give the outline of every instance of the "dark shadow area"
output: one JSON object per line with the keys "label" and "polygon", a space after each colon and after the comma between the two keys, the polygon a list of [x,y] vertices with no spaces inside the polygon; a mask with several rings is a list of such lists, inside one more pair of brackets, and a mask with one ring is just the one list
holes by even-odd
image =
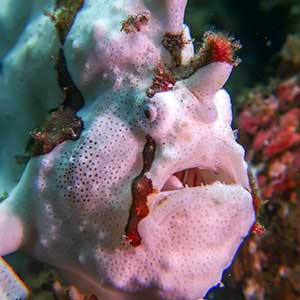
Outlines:
{"label": "dark shadow area", "polygon": [[264,82],[267,77],[267,66],[281,48],[291,28],[290,23],[290,6],[276,6],[268,10],[262,6],[262,0],[247,1],[229,0],[218,1],[196,0],[189,0],[187,8],[185,22],[189,25],[193,36],[197,41],[201,41],[202,34],[207,30],[211,30],[221,31],[232,35],[240,41],[243,47],[237,54],[242,59],[242,63],[237,67],[227,85],[227,87],[234,96],[239,93],[243,88],[251,86],[258,82]]}

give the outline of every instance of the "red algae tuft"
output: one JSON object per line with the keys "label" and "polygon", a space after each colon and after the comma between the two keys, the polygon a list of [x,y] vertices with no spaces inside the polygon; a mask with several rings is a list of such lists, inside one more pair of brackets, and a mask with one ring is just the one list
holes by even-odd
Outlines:
{"label": "red algae tuft", "polygon": [[154,73],[154,77],[152,81],[152,85],[146,91],[146,95],[151,98],[152,97],[157,93],[167,91],[173,89],[174,86],[176,82],[176,80],[168,69],[161,63],[155,68]]}
{"label": "red algae tuft", "polygon": [[123,31],[128,34],[130,33],[134,33],[140,31],[142,28],[143,27],[148,24],[150,15],[146,12],[142,13],[140,13],[136,15],[132,15],[127,17],[124,21],[122,21],[121,27],[121,31]]}
{"label": "red algae tuft", "polygon": [[211,31],[207,31],[204,35],[203,44],[200,50],[200,56],[206,57],[207,62],[226,62],[235,66],[239,64],[240,60],[235,57],[235,52],[241,48],[241,44],[237,41],[232,38],[227,36],[224,34]]}

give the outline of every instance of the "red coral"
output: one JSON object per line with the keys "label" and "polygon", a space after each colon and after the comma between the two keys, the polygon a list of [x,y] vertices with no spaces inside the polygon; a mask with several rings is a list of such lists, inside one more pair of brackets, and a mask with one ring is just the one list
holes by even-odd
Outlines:
{"label": "red coral", "polygon": [[292,102],[299,93],[300,95],[300,88],[297,84],[297,79],[294,77],[284,82],[278,86],[276,93],[278,98],[279,98],[283,101]]}
{"label": "red coral", "polygon": [[255,116],[252,115],[251,112],[247,111],[244,111],[240,114],[239,119],[239,124],[241,128],[248,133],[252,134],[256,132],[259,126],[259,118]]}
{"label": "red coral", "polygon": [[265,229],[263,225],[258,222],[256,222],[253,226],[251,230],[251,232],[252,232],[260,236],[263,236],[265,232]]}
{"label": "red coral", "polygon": [[273,134],[272,130],[262,130],[258,131],[254,139],[253,144],[253,149],[258,150],[262,149],[264,146],[268,144],[270,139]]}
{"label": "red coral", "polygon": [[266,146],[264,150],[264,154],[266,157],[270,157],[283,151],[288,149],[293,146],[299,144],[300,140],[300,135],[296,133],[283,130],[280,129],[276,132],[275,132],[274,136],[270,143]]}
{"label": "red coral", "polygon": [[300,117],[299,98],[300,85],[294,77],[276,85],[274,91],[268,97],[264,97],[262,93],[256,92],[255,96],[245,105],[239,115],[238,122],[239,134],[248,151],[248,155],[260,165],[257,180],[262,192],[263,198],[268,199],[276,195],[285,195],[286,198],[291,200],[295,198],[295,188],[300,186],[300,178],[299,174],[300,166]]}

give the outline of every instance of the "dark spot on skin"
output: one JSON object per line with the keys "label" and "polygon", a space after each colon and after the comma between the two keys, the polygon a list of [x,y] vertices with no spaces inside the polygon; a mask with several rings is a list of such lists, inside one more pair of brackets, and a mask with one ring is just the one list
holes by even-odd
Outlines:
{"label": "dark spot on skin", "polygon": [[151,117],[151,113],[149,109],[145,109],[147,110],[144,110],[144,114],[147,119],[149,120]]}
{"label": "dark spot on skin", "polygon": [[75,114],[81,109],[84,104],[84,99],[82,94],[73,81],[67,67],[66,61],[63,50],[63,45],[66,37],[73,23],[77,13],[83,4],[83,0],[72,1],[68,0],[57,0],[55,4],[55,11],[45,13],[54,23],[60,39],[61,44],[61,48],[59,49],[55,68],[56,68],[58,76],[58,83],[64,95],[64,101],[59,107],[52,110],[47,117],[41,126],[35,129],[30,132],[31,138],[27,146],[27,151],[32,156],[34,156],[48,153],[59,144],[67,140],[74,140],[78,139],[83,129],[83,121]]}
{"label": "dark spot on skin", "polygon": [[151,179],[147,178],[144,174],[149,171],[153,162],[156,148],[155,142],[151,136],[147,135],[146,138],[146,143],[144,147],[143,154],[143,168],[141,172],[134,180],[132,186],[132,205],[130,211],[129,218],[125,230],[125,242],[135,247],[139,246],[141,242],[141,237],[138,231],[138,225],[141,220],[148,215],[149,211],[147,204],[147,196],[153,192],[153,188]]}

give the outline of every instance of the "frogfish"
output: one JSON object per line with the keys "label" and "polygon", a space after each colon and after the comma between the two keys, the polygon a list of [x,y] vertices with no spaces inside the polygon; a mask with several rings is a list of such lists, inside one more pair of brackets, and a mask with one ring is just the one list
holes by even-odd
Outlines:
{"label": "frogfish", "polygon": [[[6,25],[7,40],[0,41],[2,49],[0,131],[1,142],[0,157],[0,193],[7,193],[0,205],[0,256],[0,294],[5,299],[26,299],[29,293],[4,260],[6,255],[20,250],[58,269],[64,278],[83,292],[107,300],[136,300],[145,299],[194,300],[204,297],[209,289],[221,283],[223,270],[230,266],[236,252],[248,233],[255,219],[243,147],[237,143],[235,131],[231,127],[232,118],[231,99],[223,87],[238,61],[234,55],[240,44],[225,34],[209,31],[204,34],[202,46],[197,49],[183,18],[187,0],[114,0],[54,1],[32,1],[4,1],[0,22]],[[26,150],[27,162],[21,160]]]}

